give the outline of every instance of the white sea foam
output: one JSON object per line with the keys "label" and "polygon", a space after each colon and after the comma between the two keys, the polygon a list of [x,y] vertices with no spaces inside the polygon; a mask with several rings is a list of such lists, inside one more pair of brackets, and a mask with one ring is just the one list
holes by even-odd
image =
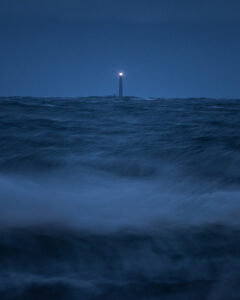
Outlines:
{"label": "white sea foam", "polygon": [[82,174],[75,174],[68,177],[52,175],[47,178],[30,179],[8,176],[0,176],[0,183],[1,196],[0,205],[0,218],[2,226],[21,226],[53,224],[61,226],[73,226],[77,228],[104,231],[118,230],[123,228],[149,230],[156,230],[163,225],[174,226],[203,225],[210,223],[219,223],[229,225],[240,225],[239,215],[240,211],[240,202],[238,201],[240,194],[239,190],[219,190],[207,191],[202,187],[186,181],[179,183],[167,182],[157,178],[151,179],[132,179],[109,175],[101,172],[95,174],[89,173],[85,170]]}

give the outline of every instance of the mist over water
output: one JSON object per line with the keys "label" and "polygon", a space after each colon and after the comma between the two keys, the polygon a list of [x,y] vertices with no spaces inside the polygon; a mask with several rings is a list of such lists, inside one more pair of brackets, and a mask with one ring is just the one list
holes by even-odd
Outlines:
{"label": "mist over water", "polygon": [[133,98],[117,99],[109,98],[45,99],[44,98],[0,98],[0,268],[0,299],[137,299],[240,299],[240,265],[240,213],[239,132],[240,100],[189,99],[160,99],[148,100]]}

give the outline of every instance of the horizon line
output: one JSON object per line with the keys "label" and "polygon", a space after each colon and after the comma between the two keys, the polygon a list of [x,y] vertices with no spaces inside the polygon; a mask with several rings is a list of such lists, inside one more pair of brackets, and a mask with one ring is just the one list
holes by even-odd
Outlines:
{"label": "horizon line", "polygon": [[[197,96],[177,97],[172,97],[154,96],[123,96],[122,98],[129,98],[148,99],[153,99],[172,100],[191,99],[199,99],[218,100],[240,100],[240,95],[238,99],[238,97],[213,97],[201,96],[197,97]],[[94,95],[90,96],[36,96],[24,95],[18,96],[14,95],[2,96],[0,94],[0,98],[25,98],[40,99],[38,98],[47,99],[55,98],[66,99],[70,99],[89,98],[105,98],[103,97],[110,98],[120,98],[118,95],[110,95],[98,96]]]}

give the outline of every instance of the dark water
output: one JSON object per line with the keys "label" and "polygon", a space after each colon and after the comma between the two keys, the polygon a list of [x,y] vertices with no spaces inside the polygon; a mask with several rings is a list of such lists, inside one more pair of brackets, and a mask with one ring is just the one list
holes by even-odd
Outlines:
{"label": "dark water", "polygon": [[63,99],[0,98],[0,300],[43,300],[115,299],[164,299],[225,300],[240,299],[240,100],[213,100],[201,99],[175,100],[113,99],[107,98]]}

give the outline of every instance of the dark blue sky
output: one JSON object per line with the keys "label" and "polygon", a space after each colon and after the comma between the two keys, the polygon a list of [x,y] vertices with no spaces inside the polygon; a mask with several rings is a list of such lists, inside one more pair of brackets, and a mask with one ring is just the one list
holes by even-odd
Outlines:
{"label": "dark blue sky", "polygon": [[116,74],[120,69],[127,73],[125,80],[125,93],[129,95],[171,97],[240,97],[240,0],[235,0],[0,0],[0,95],[66,96],[108,95],[118,91]]}

